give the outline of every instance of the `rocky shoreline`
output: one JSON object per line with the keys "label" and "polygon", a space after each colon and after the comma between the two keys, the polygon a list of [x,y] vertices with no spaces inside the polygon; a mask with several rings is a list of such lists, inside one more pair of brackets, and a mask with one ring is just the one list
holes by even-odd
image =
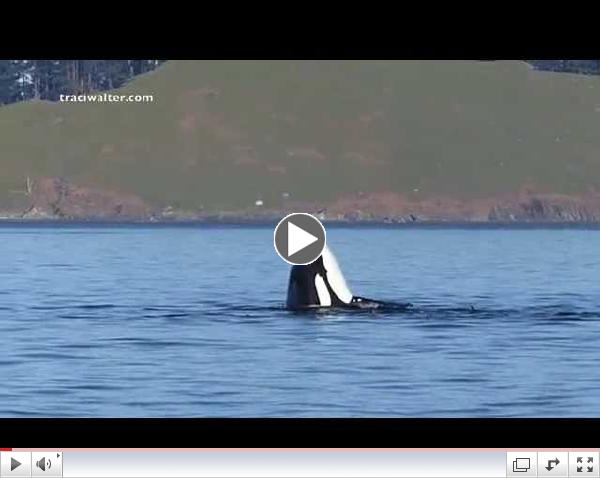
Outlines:
{"label": "rocky shoreline", "polygon": [[311,213],[328,223],[379,224],[600,224],[600,194],[593,192],[576,196],[552,194],[528,189],[514,194],[474,200],[460,200],[442,197],[421,199],[407,198],[399,194],[390,192],[365,194],[361,193],[339,199],[331,203],[289,202],[283,207],[270,208],[264,205],[237,210],[221,211],[191,211],[177,210],[169,206],[161,208],[152,207],[139,197],[133,194],[80,186],[61,178],[43,178],[34,182],[21,203],[5,210],[0,209],[0,221],[75,222],[179,223],[252,224],[271,223],[292,212],[302,211]]}

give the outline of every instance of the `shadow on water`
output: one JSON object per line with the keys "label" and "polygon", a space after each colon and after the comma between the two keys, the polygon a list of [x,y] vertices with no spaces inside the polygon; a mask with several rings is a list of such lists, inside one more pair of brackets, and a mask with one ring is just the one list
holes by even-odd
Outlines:
{"label": "shadow on water", "polygon": [[[491,320],[502,321],[507,323],[518,322],[545,324],[564,324],[600,320],[600,310],[592,309],[567,303],[550,303],[546,300],[541,303],[519,307],[497,307],[468,304],[463,306],[446,305],[429,301],[424,304],[415,303],[387,302],[376,308],[314,308],[302,310],[288,310],[282,302],[271,302],[264,305],[255,305],[214,301],[204,301],[200,303],[181,304],[176,307],[172,305],[148,305],[140,307],[106,303],[92,303],[61,305],[35,305],[28,307],[29,310],[39,312],[55,312],[60,319],[103,319],[110,310],[110,315],[136,319],[209,320],[225,321],[238,319],[269,320],[276,318],[280,319],[285,317],[323,320],[329,318],[399,319],[411,322],[429,322],[432,326],[436,321],[457,327],[462,322],[471,324]],[[11,307],[0,307],[0,311],[10,311]]]}
{"label": "shadow on water", "polygon": [[[303,310],[289,310],[282,304],[267,306],[258,306],[244,305],[234,307],[224,304],[218,309],[218,313],[226,312],[235,315],[241,313],[246,313],[256,317],[269,316],[276,314],[285,317],[323,320],[329,318],[361,318],[370,319],[374,318],[406,320],[412,322],[441,322],[451,326],[460,326],[463,321],[470,324],[492,320],[509,322],[522,322],[542,324],[565,324],[576,322],[594,321],[600,318],[600,310],[586,309],[566,303],[532,305],[521,307],[497,307],[469,305],[461,306],[448,306],[428,303],[427,305],[387,302],[381,307],[369,309],[351,308],[314,308]],[[202,314],[207,314],[205,309]]]}

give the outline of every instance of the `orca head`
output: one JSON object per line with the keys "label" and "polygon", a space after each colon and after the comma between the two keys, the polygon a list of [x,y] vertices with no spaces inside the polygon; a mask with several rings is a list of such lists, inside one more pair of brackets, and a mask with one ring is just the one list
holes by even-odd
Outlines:
{"label": "orca head", "polygon": [[305,265],[292,265],[288,286],[287,299],[287,307],[293,309],[300,309],[318,307],[332,307],[348,305],[352,302],[353,296],[348,287],[334,255],[326,246],[321,256],[312,263]]}

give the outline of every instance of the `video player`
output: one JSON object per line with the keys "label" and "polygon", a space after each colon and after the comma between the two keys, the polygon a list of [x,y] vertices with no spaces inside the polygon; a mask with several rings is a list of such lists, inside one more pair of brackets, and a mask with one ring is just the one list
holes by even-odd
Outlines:
{"label": "video player", "polygon": [[[600,60],[297,60],[69,59],[3,59],[0,63],[0,374],[7,382],[0,389],[0,417],[10,419],[148,419],[140,436],[169,419],[274,418],[493,419],[489,429],[507,427],[508,419],[600,417],[600,333]],[[361,476],[374,468],[380,475],[470,473],[476,476],[598,476],[598,456],[579,447],[561,450],[419,451],[228,451],[136,452],[60,449],[2,451],[1,475],[6,476],[66,476],[123,473],[163,473],[181,463],[185,473],[245,473],[235,460],[257,473],[328,473]],[[411,440],[415,423],[386,430],[397,439]],[[547,426],[532,446],[545,446],[556,431]],[[307,447],[325,439],[322,431],[311,430]],[[158,434],[175,446],[178,430]],[[284,455],[295,465],[284,469],[275,465]],[[205,428],[194,423],[190,428],[198,441]],[[351,436],[345,424],[335,429],[340,436]],[[384,439],[377,433],[357,433],[371,440]],[[81,436],[99,436],[83,424]],[[127,432],[109,434],[116,441]]]}

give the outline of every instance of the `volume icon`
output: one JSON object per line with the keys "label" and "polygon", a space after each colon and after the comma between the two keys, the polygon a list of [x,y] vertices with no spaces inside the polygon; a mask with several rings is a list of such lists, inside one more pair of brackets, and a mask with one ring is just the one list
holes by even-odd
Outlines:
{"label": "volume icon", "polygon": [[36,467],[42,470],[42,471],[46,471],[46,469],[50,469],[51,467],[51,460],[44,457],[43,456],[40,460],[36,461]]}

